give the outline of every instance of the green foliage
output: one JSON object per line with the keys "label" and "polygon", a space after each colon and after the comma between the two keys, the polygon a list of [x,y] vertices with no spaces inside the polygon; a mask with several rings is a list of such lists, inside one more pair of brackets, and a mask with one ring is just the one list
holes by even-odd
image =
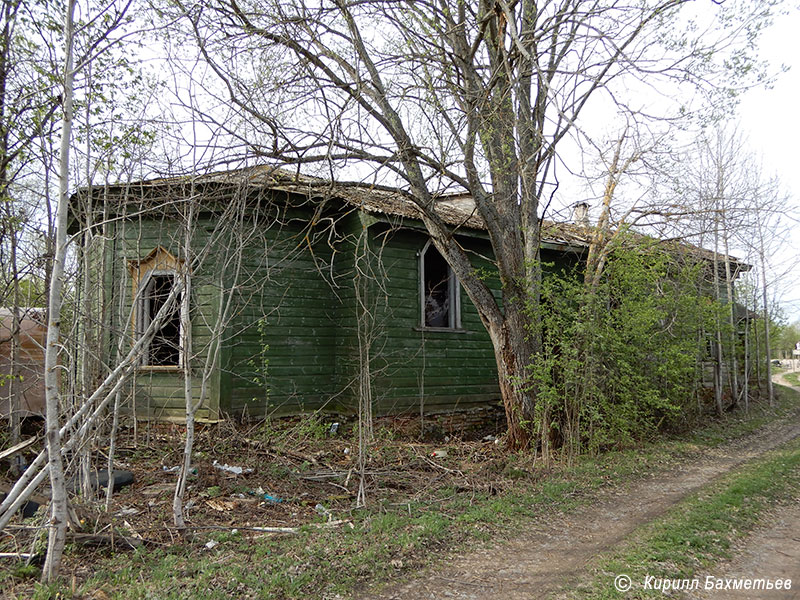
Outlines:
{"label": "green foliage", "polygon": [[12,568],[12,576],[19,579],[34,579],[39,577],[41,573],[40,568],[35,565],[28,564],[21,562]]}
{"label": "green foliage", "polygon": [[533,362],[529,376],[538,400],[536,429],[545,440],[565,446],[570,455],[641,442],[665,427],[681,425],[698,411],[697,396],[701,379],[700,364],[706,353],[707,342],[703,332],[715,330],[722,309],[703,288],[701,264],[682,261],[660,249],[644,245],[631,250],[616,250],[597,286],[585,284],[580,270],[553,273],[543,280],[539,319],[542,325],[542,350]]}
{"label": "green foliage", "polygon": [[784,323],[772,321],[770,326],[771,330],[771,350],[773,358],[791,358],[797,342],[800,342],[800,322],[790,323]]}
{"label": "green foliage", "polygon": [[274,422],[268,419],[263,422],[253,434],[254,438],[263,440],[278,448],[293,449],[308,441],[325,439],[329,436],[330,423],[326,416],[318,412],[306,413],[298,417],[291,422],[285,421]]}

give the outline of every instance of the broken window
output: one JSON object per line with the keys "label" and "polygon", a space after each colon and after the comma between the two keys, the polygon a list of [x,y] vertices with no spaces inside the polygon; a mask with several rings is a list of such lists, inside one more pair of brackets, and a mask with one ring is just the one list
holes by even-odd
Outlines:
{"label": "broken window", "polygon": [[420,266],[421,278],[421,290],[422,326],[432,328],[459,328],[460,324],[458,284],[453,271],[434,245],[429,242],[421,252]]}
{"label": "broken window", "polygon": [[[149,366],[180,366],[181,350],[181,328],[180,317],[181,295],[179,294],[169,308],[165,319],[154,335],[151,341],[144,351],[142,364]],[[140,336],[148,328],[167,301],[173,288],[176,284],[177,273],[171,272],[156,272],[150,274],[140,295],[139,320],[139,332]]]}

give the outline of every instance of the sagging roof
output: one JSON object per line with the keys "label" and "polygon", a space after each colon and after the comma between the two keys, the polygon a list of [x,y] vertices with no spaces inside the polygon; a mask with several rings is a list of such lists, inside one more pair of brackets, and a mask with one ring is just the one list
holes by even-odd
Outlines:
{"label": "sagging roof", "polygon": [[[111,194],[145,192],[177,188],[219,186],[232,189],[251,188],[278,191],[310,198],[336,198],[356,209],[375,215],[420,220],[421,210],[409,194],[398,188],[354,182],[339,182],[307,175],[272,165],[255,166],[203,174],[152,179],[104,187],[105,191]],[[435,209],[438,215],[448,226],[486,231],[486,224],[477,211],[474,199],[466,192],[445,194],[436,199]],[[571,223],[543,220],[542,225],[542,243],[580,250],[588,247],[596,231],[593,227]],[[686,252],[702,260],[723,261],[725,256],[679,240],[658,240],[676,250]],[[732,256],[728,258],[735,264],[737,272],[748,270],[752,267]],[[633,234],[636,239],[654,241],[654,238],[641,234]]]}

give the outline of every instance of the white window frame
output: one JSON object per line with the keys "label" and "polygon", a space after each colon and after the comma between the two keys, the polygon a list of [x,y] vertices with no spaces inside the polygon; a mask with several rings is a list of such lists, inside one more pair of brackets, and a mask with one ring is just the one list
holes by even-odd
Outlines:
{"label": "white window frame", "polygon": [[[426,297],[425,284],[425,258],[428,251],[432,245],[430,238],[418,253],[418,291],[419,305],[420,329],[439,331],[462,330],[461,318],[460,287],[457,277],[450,266],[445,259],[448,276],[448,287],[447,292],[451,304],[448,316],[448,326],[444,327],[435,327],[426,325],[425,302]],[[434,250],[438,253],[438,249],[433,245]]]}
{"label": "white window frame", "polygon": [[[136,297],[136,326],[137,340],[141,337],[149,325],[152,317],[150,307],[150,299],[147,289],[155,276],[171,276],[173,280],[173,286],[178,285],[179,272],[169,268],[157,268],[148,271],[141,280]],[[179,317],[178,340],[178,363],[173,365],[149,365],[150,355],[150,343],[143,349],[140,360],[140,366],[155,370],[170,370],[181,369],[184,364],[184,353],[183,342],[184,336],[183,319]],[[178,311],[179,315],[184,311],[182,298],[178,297]]]}

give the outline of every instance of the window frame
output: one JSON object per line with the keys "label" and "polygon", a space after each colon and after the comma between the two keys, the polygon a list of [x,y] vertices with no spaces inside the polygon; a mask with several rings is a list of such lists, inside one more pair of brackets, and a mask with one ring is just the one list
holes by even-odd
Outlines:
{"label": "window frame", "polygon": [[[457,277],[449,264],[429,239],[418,252],[418,292],[419,314],[419,326],[415,329],[427,331],[458,332],[463,332],[461,320],[461,287]],[[447,292],[451,305],[448,314],[448,326],[430,326],[426,324],[426,310],[425,270],[426,254],[432,248],[439,254],[446,264],[448,281]]]}
{"label": "window frame", "polygon": [[[150,302],[151,298],[146,289],[152,284],[154,278],[160,276],[171,276],[173,287],[177,285],[180,273],[174,269],[164,268],[156,268],[148,271],[142,277],[137,295],[137,302],[136,319],[137,327],[136,331],[137,339],[141,337],[155,315],[151,314]],[[183,345],[184,333],[183,320],[181,316],[183,308],[182,291],[177,300],[176,311],[178,315],[178,337],[177,341],[178,359],[176,364],[169,364],[157,365],[149,364],[152,344],[154,337],[143,350],[139,363],[140,367],[153,370],[171,370],[182,369],[184,364],[184,350]]]}
{"label": "window frame", "polygon": [[[184,265],[182,260],[178,259],[162,246],[157,246],[143,258],[128,260],[128,267],[131,278],[132,301],[130,318],[131,331],[134,340],[139,340],[149,324],[149,319],[154,315],[149,315],[149,299],[146,293],[148,287],[155,276],[171,276],[175,286],[183,275]],[[162,365],[149,365],[150,353],[150,343],[144,348],[137,362],[137,369],[151,371],[174,372],[183,371],[185,365],[184,342],[185,335],[183,313],[185,309],[182,295],[185,289],[178,298],[177,310],[179,315],[178,334],[178,364]]]}

